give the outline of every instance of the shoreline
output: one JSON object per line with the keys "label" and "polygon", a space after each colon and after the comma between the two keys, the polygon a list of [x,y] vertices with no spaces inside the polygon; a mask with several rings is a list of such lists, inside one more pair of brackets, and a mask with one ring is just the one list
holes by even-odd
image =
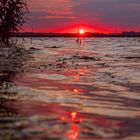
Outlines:
{"label": "shoreline", "polygon": [[86,32],[85,34],[81,35],[78,33],[43,33],[27,32],[20,32],[18,33],[11,33],[11,36],[14,37],[140,37],[140,32],[130,32],[114,33],[96,33]]}

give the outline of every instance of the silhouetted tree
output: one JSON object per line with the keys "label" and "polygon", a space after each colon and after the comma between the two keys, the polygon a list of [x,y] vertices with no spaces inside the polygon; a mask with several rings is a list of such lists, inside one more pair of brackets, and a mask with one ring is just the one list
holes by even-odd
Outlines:
{"label": "silhouetted tree", "polygon": [[9,39],[11,35],[11,33],[19,31],[19,30],[25,21],[25,12],[26,14],[28,10],[27,9],[27,0],[0,0],[0,37],[2,42],[8,43],[9,41]]}

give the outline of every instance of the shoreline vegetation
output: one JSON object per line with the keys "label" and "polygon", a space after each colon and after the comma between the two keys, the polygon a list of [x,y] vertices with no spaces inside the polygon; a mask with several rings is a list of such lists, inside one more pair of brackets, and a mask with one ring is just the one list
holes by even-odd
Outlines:
{"label": "shoreline vegetation", "polygon": [[25,23],[26,17],[25,15],[28,13],[27,2],[26,0],[0,0],[0,10],[1,8],[0,13],[0,44],[1,42],[7,44],[5,45],[9,44],[12,45],[10,44],[15,44],[15,40],[13,40],[11,39],[13,32],[19,32],[23,24]]}

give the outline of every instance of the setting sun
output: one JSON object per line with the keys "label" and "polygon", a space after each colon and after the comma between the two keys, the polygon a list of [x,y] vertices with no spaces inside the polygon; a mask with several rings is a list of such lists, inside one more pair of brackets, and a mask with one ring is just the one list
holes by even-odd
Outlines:
{"label": "setting sun", "polygon": [[80,29],[79,32],[79,34],[85,34],[85,30],[84,29]]}

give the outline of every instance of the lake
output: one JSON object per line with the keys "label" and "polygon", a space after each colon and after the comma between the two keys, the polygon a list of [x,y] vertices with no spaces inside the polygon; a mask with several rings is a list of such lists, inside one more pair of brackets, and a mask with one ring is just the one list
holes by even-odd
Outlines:
{"label": "lake", "polygon": [[0,140],[81,140],[140,140],[140,38],[81,38],[80,41],[75,38],[26,38],[18,42],[20,48],[24,48],[23,51],[19,49],[20,53],[16,50],[11,50],[7,48],[0,49]]}

